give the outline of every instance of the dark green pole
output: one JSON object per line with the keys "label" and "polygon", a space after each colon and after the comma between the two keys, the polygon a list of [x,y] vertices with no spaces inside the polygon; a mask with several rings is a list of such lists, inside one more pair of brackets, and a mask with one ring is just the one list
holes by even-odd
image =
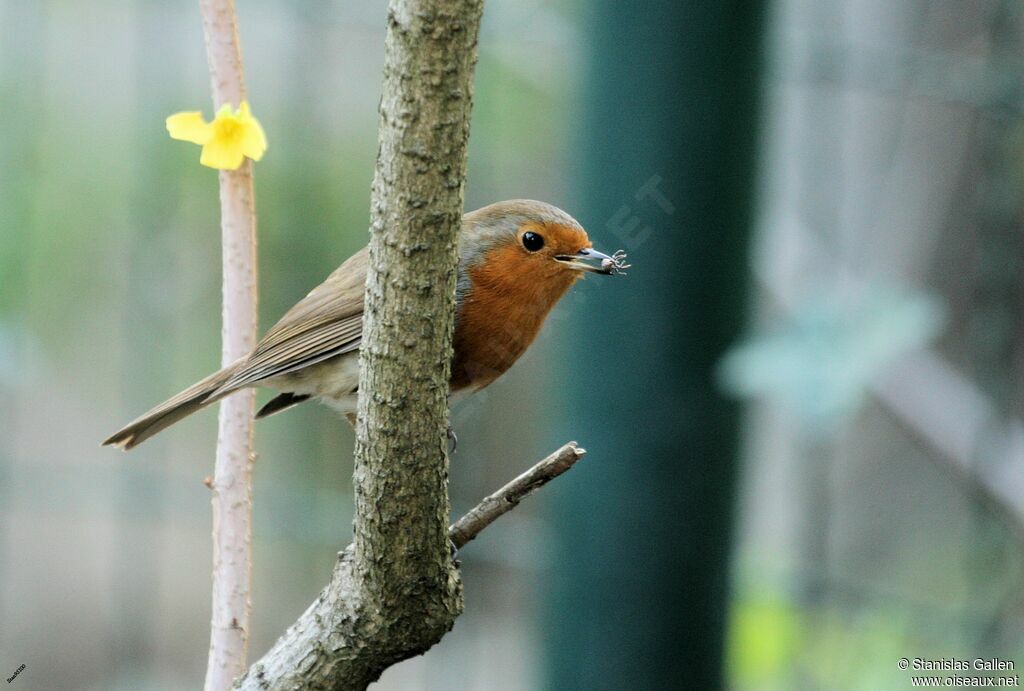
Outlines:
{"label": "dark green pole", "polygon": [[597,1],[584,31],[590,58],[582,96],[576,150],[581,154],[577,213],[600,250],[627,249],[634,267],[626,278],[593,277],[573,295],[571,341],[564,344],[567,426],[591,453],[576,472],[547,497],[556,515],[557,544],[554,584],[547,589],[545,638],[550,689],[711,689],[723,687],[723,646],[736,479],[738,408],[721,396],[714,383],[714,365],[744,327],[762,33],[762,2]]}

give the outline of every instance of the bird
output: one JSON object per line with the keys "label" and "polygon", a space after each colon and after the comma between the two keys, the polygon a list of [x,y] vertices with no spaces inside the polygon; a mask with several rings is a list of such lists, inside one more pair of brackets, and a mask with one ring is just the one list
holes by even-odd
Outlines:
{"label": "bird", "polygon": [[[587,273],[606,275],[622,274],[627,267],[622,250],[610,255],[595,250],[584,228],[566,212],[546,202],[520,199],[494,203],[463,215],[457,237],[458,253],[455,320],[449,390],[453,400],[483,389],[507,371],[524,353],[536,337],[550,311],[576,281]],[[312,398],[332,406],[354,423],[358,390],[359,360],[368,251],[367,246],[353,255],[294,306],[265,334],[250,353],[198,382],[132,421],[102,443],[128,450],[189,415],[241,388],[263,386],[279,392],[254,415],[257,419],[276,414]]]}

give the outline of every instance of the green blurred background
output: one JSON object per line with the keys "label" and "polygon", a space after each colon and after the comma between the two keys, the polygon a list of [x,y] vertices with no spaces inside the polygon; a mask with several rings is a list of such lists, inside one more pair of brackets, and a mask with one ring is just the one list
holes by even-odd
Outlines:
{"label": "green blurred background", "polygon": [[[485,9],[470,150],[467,208],[513,197],[543,198],[576,215],[601,250],[627,249],[634,265],[627,278],[586,280],[562,301],[535,346],[502,380],[451,413],[461,443],[452,461],[452,504],[461,512],[564,441],[575,438],[590,451],[582,465],[513,512],[462,552],[467,610],[441,645],[384,673],[381,689],[909,689],[898,658],[1001,657],[1024,665],[1024,279],[1024,7],[1013,1],[788,0],[714,3],[490,0]],[[210,592],[210,496],[201,479],[212,471],[215,413],[198,414],[125,456],[97,444],[122,423],[212,370],[219,361],[220,259],[216,173],[198,166],[199,148],[168,139],[162,120],[180,109],[211,111],[198,8],[175,0],[0,2],[0,624],[0,677],[27,666],[11,686],[24,689],[171,689],[199,687],[206,659]],[[256,169],[262,324],[266,327],[366,240],[386,3],[238,1],[250,97],[271,147]],[[327,408],[307,404],[257,425],[253,660],[315,598],[351,533],[351,430]]]}

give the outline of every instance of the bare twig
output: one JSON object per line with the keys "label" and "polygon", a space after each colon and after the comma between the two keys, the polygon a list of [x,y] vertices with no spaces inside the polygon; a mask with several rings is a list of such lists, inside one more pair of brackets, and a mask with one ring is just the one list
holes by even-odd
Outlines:
{"label": "bare twig", "polygon": [[[331,581],[312,604],[261,659],[238,681],[236,688],[258,691],[310,688],[362,689],[396,659],[389,660],[370,644],[376,644],[374,626],[379,625],[379,618],[361,607],[353,576],[353,547],[351,543],[338,557]],[[461,548],[502,515],[518,505],[521,500],[573,466],[586,452],[574,442],[569,442],[484,500],[450,527],[448,535],[457,548]]]}
{"label": "bare twig", "polygon": [[[214,558],[210,648],[205,686],[206,691],[229,689],[234,679],[245,671],[250,628],[252,473],[252,425],[256,391],[247,388],[224,399],[220,407],[217,453],[212,489]],[[222,363],[227,366],[253,349],[257,336],[255,219],[252,164],[248,159],[237,171],[219,171],[223,256],[223,340]],[[200,4],[215,110],[228,103],[237,108],[246,97],[234,0],[200,0]]]}
{"label": "bare twig", "polygon": [[541,487],[568,470],[585,455],[586,451],[574,442],[569,442],[494,493],[485,498],[474,508],[454,523],[449,530],[449,537],[456,548],[460,548],[477,537],[479,533],[499,517],[514,508],[525,498]]}

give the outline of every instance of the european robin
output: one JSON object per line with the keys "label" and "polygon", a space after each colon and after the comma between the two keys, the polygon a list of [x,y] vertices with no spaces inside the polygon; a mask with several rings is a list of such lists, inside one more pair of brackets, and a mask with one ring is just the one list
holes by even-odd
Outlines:
{"label": "european robin", "polygon": [[[549,204],[528,200],[498,202],[464,215],[458,238],[459,255],[450,388],[454,397],[481,390],[509,369],[533,342],[553,306],[584,273],[611,275],[628,268],[620,251],[611,257],[595,250],[582,226],[565,212]],[[265,386],[281,392],[257,412],[257,419],[277,413],[313,397],[322,400],[354,420],[367,260],[366,247],[352,256],[283,316],[248,355],[195,384],[135,420],[102,442],[127,450],[188,415],[243,387]]]}

